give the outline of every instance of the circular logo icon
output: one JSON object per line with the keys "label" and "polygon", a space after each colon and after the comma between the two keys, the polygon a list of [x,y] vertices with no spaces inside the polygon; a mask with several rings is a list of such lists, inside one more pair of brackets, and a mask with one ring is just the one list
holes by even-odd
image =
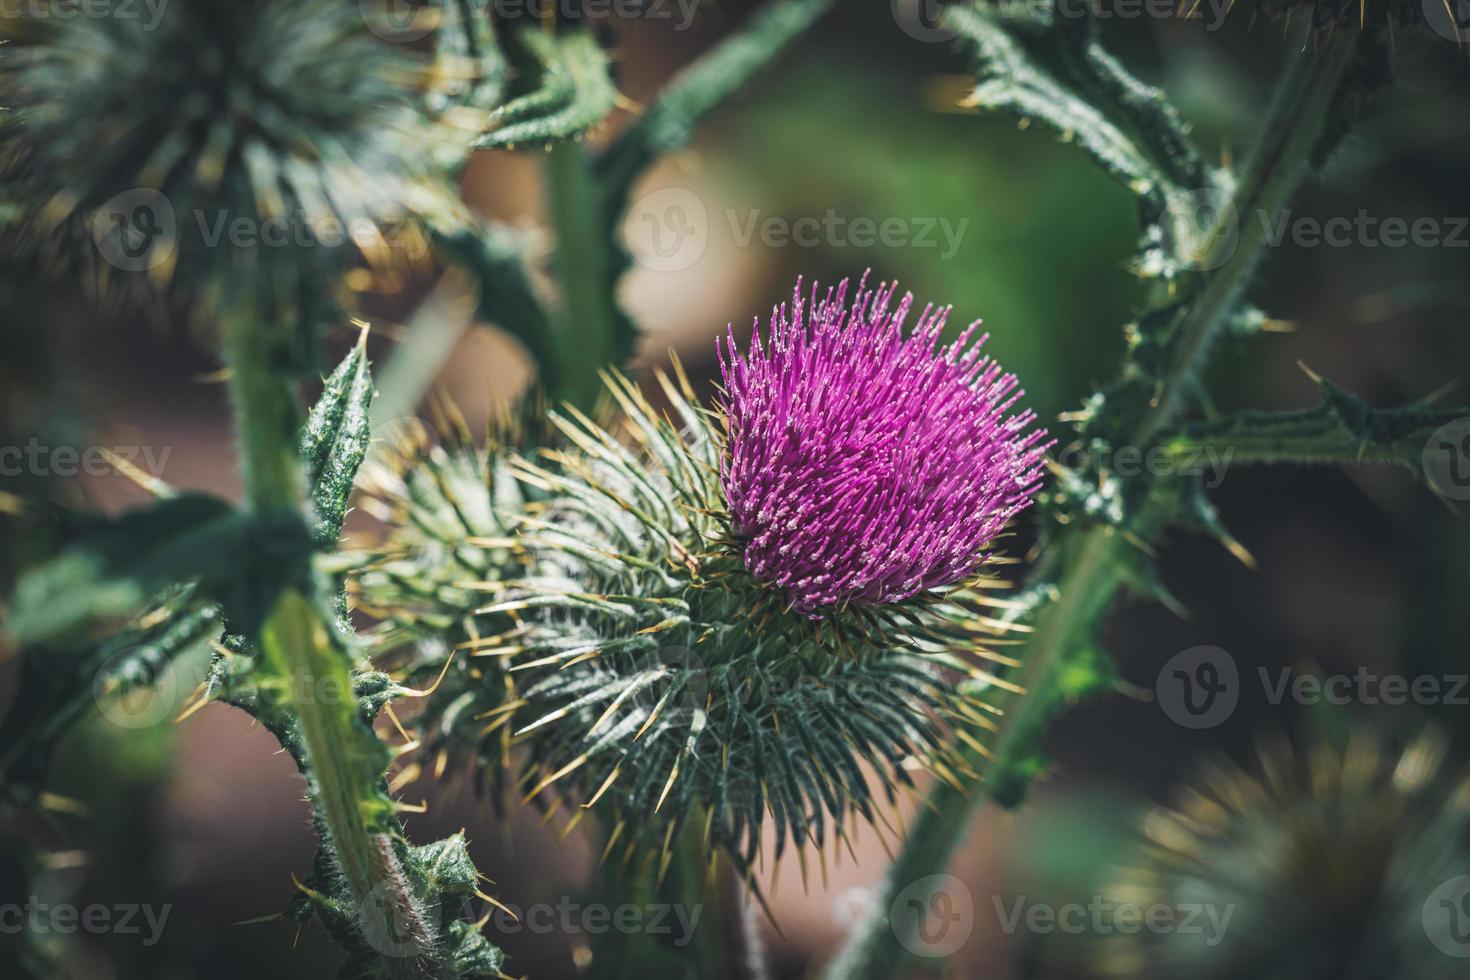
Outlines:
{"label": "circular logo icon", "polygon": [[851,932],[869,919],[875,908],[875,894],[871,888],[860,886],[854,886],[842,890],[832,899],[832,921],[845,932]]}
{"label": "circular logo icon", "polygon": [[1441,884],[1427,899],[1422,910],[1422,921],[1425,932],[1433,945],[1448,956],[1470,960],[1470,875],[1460,875]]}
{"label": "circular logo icon", "polygon": [[108,263],[124,271],[135,272],[151,270],[165,261],[172,255],[176,245],[176,219],[172,205],[160,191],[147,188],[135,188],[112,197],[94,213],[92,219],[92,233],[99,252]]}
{"label": "circular logo icon", "polygon": [[663,713],[675,709],[682,713],[705,709],[707,703],[708,687],[707,671],[700,657],[692,650],[684,646],[667,645],[644,657],[638,664],[639,671],[660,671],[665,675],[665,679],[646,688],[639,696],[653,699],[654,703],[664,702]]}
{"label": "circular logo icon", "polygon": [[1422,6],[1425,22],[1434,32],[1460,46],[1470,45],[1470,0],[1423,0]]}
{"label": "circular logo icon", "polygon": [[407,959],[429,954],[432,938],[424,934],[422,925],[413,920],[410,910],[418,907],[423,914],[434,914],[433,921],[438,921],[437,908],[427,909],[407,892],[403,883],[390,880],[379,884],[370,891],[360,904],[359,922],[361,935],[371,948],[383,956],[394,959]]}
{"label": "circular logo icon", "polygon": [[1185,226],[1190,229],[1190,238],[1184,250],[1188,268],[1204,271],[1212,270],[1224,264],[1234,253],[1238,240],[1239,227],[1237,210],[1229,193],[1222,188],[1208,187],[1190,191],[1174,201],[1176,216],[1184,219]]}
{"label": "circular logo icon", "polygon": [[949,874],[937,874],[916,880],[899,892],[889,909],[889,924],[900,943],[914,955],[930,958],[946,957],[960,950],[970,938],[974,925],[974,911],[971,893],[963,881]]}
{"label": "circular logo icon", "polygon": [[1176,654],[1163,667],[1158,676],[1155,689],[1157,701],[1166,715],[1177,724],[1190,729],[1205,729],[1217,726],[1230,717],[1239,701],[1240,687],[1237,665],[1228,652],[1216,646],[1197,646]]}
{"label": "circular logo icon", "polygon": [[928,43],[941,43],[950,41],[957,37],[956,31],[944,25],[945,0],[890,0],[892,16],[897,25],[904,34],[918,41]]}
{"label": "circular logo icon", "polygon": [[370,31],[382,39],[396,43],[410,43],[426,37],[434,30],[438,22],[437,5],[412,2],[408,0],[358,0],[360,16]]}
{"label": "circular logo icon", "polygon": [[166,657],[157,648],[144,646],[128,648],[109,658],[94,676],[93,695],[100,714],[111,723],[125,729],[143,729],[162,723],[172,715],[178,695],[177,680]]}
{"label": "circular logo icon", "polygon": [[1427,482],[1436,493],[1453,500],[1470,500],[1470,416],[1449,423],[1436,430],[1426,443],[1422,455],[1423,470]]}
{"label": "circular logo icon", "polygon": [[708,213],[700,196],[688,188],[670,187],[654,191],[637,200],[629,209],[623,221],[622,231],[627,250],[639,264],[658,272],[675,272],[690,268],[701,258],[708,243],[709,233]]}

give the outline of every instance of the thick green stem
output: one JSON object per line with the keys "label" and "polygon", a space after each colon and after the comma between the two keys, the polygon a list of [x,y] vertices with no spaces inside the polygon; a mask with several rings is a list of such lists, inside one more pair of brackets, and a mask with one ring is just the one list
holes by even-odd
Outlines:
{"label": "thick green stem", "polygon": [[[1236,306],[1266,245],[1265,232],[1298,186],[1322,138],[1356,48],[1358,32],[1346,31],[1296,58],[1278,85],[1277,94],[1232,200],[1234,207],[1218,217],[1209,239],[1216,251],[1202,287],[1168,343],[1167,372],[1157,394],[1131,429],[1133,445],[1143,446],[1177,417],[1221,325]],[[1036,572],[1036,581],[1055,583],[1051,599],[1038,610],[1016,682],[1032,694],[1051,689],[1068,653],[1089,641],[1123,581],[1118,549],[1127,545],[1118,528],[1097,524],[1052,542],[1059,551]],[[830,980],[882,980],[897,975],[909,956],[889,917],[889,910],[899,891],[944,870],[967,831],[982,794],[963,795],[941,784],[935,788],[877,896],[872,917],[854,935],[827,973]],[[1050,709],[1043,697],[997,695],[998,705],[1005,714],[993,752],[997,760],[1013,758],[1024,742],[1042,737]],[[1141,492],[1146,501],[1132,517],[1128,531],[1147,541],[1161,530],[1165,505],[1157,497]],[[1011,799],[1019,799],[1019,787],[990,787]]]}
{"label": "thick green stem", "polygon": [[582,145],[574,141],[557,144],[548,154],[546,172],[550,211],[556,237],[556,255],[563,295],[563,307],[553,319],[554,344],[551,354],[557,361],[555,376],[562,390],[549,392],[554,401],[566,400],[584,410],[590,410],[602,388],[597,372],[605,365],[619,366],[632,352],[628,343],[618,341],[630,334],[614,302],[618,270],[606,244],[607,237],[603,229],[604,201],[591,172],[590,161]]}
{"label": "thick green stem", "polygon": [[[363,759],[372,759],[379,749],[372,731],[356,725],[356,704],[349,665],[332,640],[330,612],[324,603],[288,588],[267,617],[258,639],[266,660],[284,670],[303,739],[318,814],[329,849],[363,917],[402,928],[420,921],[406,888],[394,887],[406,881],[388,836],[379,831],[383,801],[364,791]],[[240,451],[246,508],[297,511],[306,516],[306,480],[298,449],[301,414],[296,386],[274,358],[279,350],[271,331],[241,316],[226,325],[226,350]],[[403,957],[385,956],[391,974],[404,979],[442,976],[411,951]],[[405,908],[383,908],[399,900]],[[371,737],[373,746],[356,744]]]}

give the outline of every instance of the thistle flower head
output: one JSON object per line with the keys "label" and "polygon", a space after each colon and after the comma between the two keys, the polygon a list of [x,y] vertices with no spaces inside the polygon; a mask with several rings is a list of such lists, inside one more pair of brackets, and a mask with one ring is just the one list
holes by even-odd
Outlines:
{"label": "thistle flower head", "polygon": [[1470,865],[1470,780],[1454,761],[1444,734],[1430,727],[1409,739],[1360,723],[1345,740],[1314,731],[1302,746],[1268,740],[1251,770],[1216,763],[1180,794],[1177,804],[1146,815],[1139,844],[1103,891],[1117,905],[1228,910],[1232,924],[1207,941],[1197,929],[1099,936],[1087,960],[1096,972],[1116,977],[1287,978],[1433,978],[1462,975],[1451,957],[1465,948],[1455,932],[1465,883],[1456,874]]}
{"label": "thistle flower head", "polygon": [[764,344],[757,329],[747,352],[739,352],[732,331],[720,353],[730,440],[721,475],[735,535],[744,540],[744,561],[751,574],[786,591],[794,609],[814,617],[838,605],[896,603],[927,590],[959,583],[977,570],[997,533],[1030,502],[1040,477],[1045,431],[1030,428],[1035,416],[1029,410],[1010,413],[1020,395],[1016,378],[979,351],[985,337],[973,340],[978,321],[947,347],[939,343],[950,309],[926,306],[912,332],[904,328],[914,300],[908,293],[893,307],[896,283],[869,290],[864,278],[849,306],[847,281],[804,303],[799,280],[790,306],[774,309]]}
{"label": "thistle flower head", "polygon": [[[393,271],[421,252],[420,218],[455,215],[453,188],[445,173],[468,136],[448,121],[425,114],[431,73],[414,55],[371,34],[355,9],[326,0],[184,0],[161,7],[154,17],[20,17],[0,26],[4,53],[0,60],[0,127],[0,256],[13,265],[105,283],[101,296],[166,301],[180,309],[244,300],[264,308],[258,320],[317,324],[337,318],[324,298],[337,284],[343,264],[360,256],[373,270]],[[206,307],[197,319],[213,321]]]}

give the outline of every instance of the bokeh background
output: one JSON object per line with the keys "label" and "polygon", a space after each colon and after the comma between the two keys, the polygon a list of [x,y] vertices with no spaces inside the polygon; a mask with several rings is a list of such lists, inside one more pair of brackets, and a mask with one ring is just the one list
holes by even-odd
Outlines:
{"label": "bokeh background", "polygon": [[[788,295],[796,275],[827,282],[867,270],[955,308],[954,320],[985,319],[993,353],[1020,375],[1037,413],[1053,420],[1115,374],[1125,324],[1142,288],[1127,267],[1136,237],[1132,201],[1063,140],[960,108],[967,64],[949,42],[926,37],[905,2],[845,5],[639,189],[629,233],[689,232],[676,269],[637,264],[623,284],[625,304],[646,333],[637,367],[648,371],[674,350],[704,385],[715,371],[713,338],[733,320],[738,333]],[[1375,469],[1230,469],[1215,496],[1227,525],[1259,562],[1252,571],[1209,539],[1173,534],[1160,555],[1163,576],[1189,616],[1141,602],[1118,609],[1105,633],[1130,689],[1074,710],[1051,733],[1055,769],[1018,813],[985,808],[951,870],[970,890],[974,934],[945,969],[950,976],[1065,978],[1090,972],[1056,937],[1004,931],[993,898],[1059,902],[1094,893],[1107,869],[1124,859],[1141,815],[1212,758],[1246,760],[1261,737],[1301,738],[1309,710],[1247,684],[1237,710],[1220,726],[1195,732],[1173,724],[1149,695],[1166,660],[1204,643],[1228,650],[1244,676],[1289,665],[1306,672],[1452,675],[1470,670],[1470,535],[1465,520],[1406,471]],[[131,936],[72,937],[67,960],[79,978],[330,976],[336,951],[316,929],[260,919],[281,910],[314,852],[299,777],[268,734],[226,706],[210,706],[183,723],[131,730],[99,720],[67,740],[52,788],[79,808],[8,831],[60,850],[36,887],[56,900],[171,904],[161,942],[147,949]],[[1434,247],[1282,244],[1271,250],[1255,298],[1283,328],[1224,348],[1207,382],[1220,408],[1300,408],[1317,400],[1307,367],[1378,405],[1402,403],[1470,376],[1470,231]],[[140,446],[168,452],[161,476],[176,486],[234,495],[233,440],[218,362],[186,332],[128,310],[94,308],[79,291],[30,282],[13,291],[0,318],[0,432],[6,445]],[[1293,204],[1294,217],[1434,218],[1448,234],[1470,214],[1470,61],[1449,41],[1428,35],[1402,39],[1398,83]],[[1283,25],[1242,3],[1223,23],[1158,16],[1108,20],[1106,39],[1142,77],[1166,87],[1211,153],[1238,153],[1292,44]],[[584,895],[595,850],[574,836],[561,843],[528,812],[499,817],[465,785],[417,785],[404,798],[430,808],[406,819],[410,836],[423,841],[465,827],[499,897],[522,906]],[[532,381],[518,344],[471,316],[466,284],[425,266],[396,293],[367,298],[374,356],[382,363],[428,297],[455,343],[438,381],[474,423]],[[779,929],[761,925],[780,976],[809,975],[838,947],[888,860],[872,834],[859,834],[857,856],[827,854],[825,875],[812,863],[806,891],[795,861],[764,871]],[[681,30],[681,12],[608,19],[620,53],[620,86],[633,104],[746,15],[747,0],[719,0]],[[538,151],[477,154],[462,177],[465,197],[481,212],[524,228],[533,248],[547,248]],[[573,977],[578,934],[499,934],[512,976]],[[144,502],[143,493],[117,474],[68,480],[63,491],[110,511]],[[1469,759],[1470,707],[1428,708],[1457,740],[1454,758]],[[855,218],[904,229],[897,247],[852,240]],[[781,225],[805,218],[848,229],[782,245]],[[1424,709],[1377,707],[1373,723],[1413,726]],[[13,664],[0,663],[0,713],[13,692]],[[702,214],[670,214],[667,201],[694,202]],[[344,350],[358,332],[346,324],[330,340]],[[2,541],[7,572],[25,557]],[[359,517],[348,530],[365,539],[375,530]],[[1030,538],[1024,527],[1011,547],[1021,557]],[[1470,402],[1464,388],[1444,395],[1446,403]]]}

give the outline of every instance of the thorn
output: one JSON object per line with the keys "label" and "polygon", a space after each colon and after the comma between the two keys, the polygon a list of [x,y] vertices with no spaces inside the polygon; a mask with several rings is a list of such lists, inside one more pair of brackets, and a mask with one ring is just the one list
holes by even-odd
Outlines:
{"label": "thorn", "polygon": [[455,659],[455,651],[451,650],[440,673],[434,683],[427,689],[423,691],[418,691],[400,686],[396,687],[396,693],[400,696],[414,698],[426,698],[435,693],[445,678]]}
{"label": "thorn", "polygon": [[171,499],[177,496],[177,490],[166,482],[159,478],[144,472],[130,461],[122,457],[107,447],[98,447],[106,460],[116,471],[159,500]]}
{"label": "thorn", "polygon": [[266,923],[276,921],[285,918],[284,914],[279,912],[251,919],[241,920],[231,924],[235,926],[247,926]]}
{"label": "thorn", "polygon": [[403,739],[406,746],[415,744],[414,740],[405,729],[395,712],[394,712],[390,703],[385,705],[385,712],[393,725]]}
{"label": "thorn", "polygon": [[42,791],[37,798],[37,803],[42,809],[57,813],[81,816],[85,815],[90,811],[86,804],[78,800],[48,791]]}
{"label": "thorn", "polygon": [[491,896],[477,889],[476,888],[475,895],[489,904],[511,916],[514,921],[519,922],[520,920],[512,910]]}

